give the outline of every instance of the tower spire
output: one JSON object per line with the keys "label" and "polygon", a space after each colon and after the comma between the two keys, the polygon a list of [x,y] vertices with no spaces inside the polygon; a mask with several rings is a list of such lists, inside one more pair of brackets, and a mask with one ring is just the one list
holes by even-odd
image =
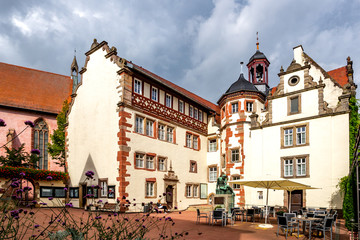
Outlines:
{"label": "tower spire", "polygon": [[259,41],[258,36],[258,32],[256,33],[257,37],[257,43],[256,41],[257,49],[258,51],[259,49],[259,43],[258,39]]}

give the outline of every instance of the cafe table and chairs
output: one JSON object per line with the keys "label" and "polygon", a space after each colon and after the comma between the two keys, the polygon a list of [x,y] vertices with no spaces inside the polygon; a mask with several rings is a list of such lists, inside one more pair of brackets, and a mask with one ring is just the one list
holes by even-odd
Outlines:
{"label": "cafe table and chairs", "polygon": [[310,229],[309,230],[309,240],[311,239],[311,233],[313,224],[317,221],[321,221],[321,218],[310,217],[306,216],[299,215],[293,218],[292,219],[296,221],[300,224],[301,223],[303,230],[304,235],[305,233],[306,228]]}

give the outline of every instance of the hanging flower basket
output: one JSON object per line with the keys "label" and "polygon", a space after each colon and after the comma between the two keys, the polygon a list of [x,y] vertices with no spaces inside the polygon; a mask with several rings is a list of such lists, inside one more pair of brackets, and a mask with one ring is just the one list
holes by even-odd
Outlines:
{"label": "hanging flower basket", "polygon": [[[39,181],[40,180],[45,180],[50,181],[48,180],[59,181],[63,181],[67,179],[68,179],[68,174],[63,172],[56,171],[42,170],[29,168],[19,167],[1,166],[0,169],[0,177],[10,179],[14,178],[18,178],[22,177],[26,179],[35,180]],[[21,176],[21,175],[25,174],[25,176]]]}

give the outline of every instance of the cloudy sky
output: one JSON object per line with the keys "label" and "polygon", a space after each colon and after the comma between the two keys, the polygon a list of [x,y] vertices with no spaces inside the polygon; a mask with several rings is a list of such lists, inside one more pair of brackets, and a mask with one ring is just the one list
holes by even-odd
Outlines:
{"label": "cloudy sky", "polygon": [[260,50],[265,53],[270,62],[270,87],[276,86],[279,80],[277,74],[282,64],[286,69],[293,57],[292,48],[301,44],[307,53],[327,71],[346,65],[346,56],[351,56],[354,66],[356,83],[360,84],[360,0],[325,0],[319,1],[307,0],[301,1],[279,0],[255,0],[251,1],[225,0],[114,0],[101,1],[97,0],[68,1],[2,0],[0,11],[0,62],[3,62],[68,75],[75,48],[79,66],[84,66],[84,53],[88,51],[94,38],[100,42],[104,40],[117,48],[119,56],[127,59],[213,102],[217,100],[238,77],[240,72],[240,60],[246,63],[256,50],[256,32],[259,32]]}

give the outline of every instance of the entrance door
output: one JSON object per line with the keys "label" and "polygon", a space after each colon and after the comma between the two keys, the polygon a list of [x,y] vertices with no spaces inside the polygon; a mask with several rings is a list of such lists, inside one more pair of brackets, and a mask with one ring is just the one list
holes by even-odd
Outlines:
{"label": "entrance door", "polygon": [[173,195],[174,189],[172,185],[168,185],[166,189],[166,202],[168,206],[169,209],[172,209],[173,207]]}
{"label": "entrance door", "polygon": [[87,194],[87,186],[85,185],[81,185],[81,190],[79,196],[79,202],[80,208],[84,208],[86,205],[86,198],[83,197]]}
{"label": "entrance door", "polygon": [[295,190],[291,192],[291,211],[299,211],[303,206],[302,207],[303,199],[303,191],[301,190]]}

